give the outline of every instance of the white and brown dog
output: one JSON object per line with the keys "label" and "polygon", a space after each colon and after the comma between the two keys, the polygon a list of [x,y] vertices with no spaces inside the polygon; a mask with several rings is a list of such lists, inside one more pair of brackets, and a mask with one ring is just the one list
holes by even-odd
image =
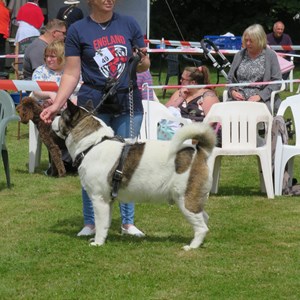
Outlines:
{"label": "white and brown dog", "polygon": [[[207,160],[215,144],[215,135],[209,124],[195,123],[180,128],[171,141],[165,141],[149,140],[145,142],[132,144],[124,161],[120,179],[120,187],[118,191],[118,198],[125,202],[132,202],[132,198],[139,202],[175,202],[194,229],[194,238],[189,245],[184,246],[185,250],[200,247],[208,231],[207,223],[208,217],[204,209],[204,204],[208,197],[211,185]],[[56,118],[52,125],[53,130],[59,135],[66,138],[66,145],[73,160],[80,164],[78,170],[82,186],[86,189],[93,203],[95,218],[96,233],[95,238],[91,245],[99,246],[104,244],[106,239],[111,222],[113,197],[112,196],[114,174],[120,163],[122,152],[126,143],[115,139],[113,130],[102,121],[82,107],[75,106],[72,102],[68,101],[67,108],[60,117]],[[183,143],[190,139],[196,141],[195,145]]]}

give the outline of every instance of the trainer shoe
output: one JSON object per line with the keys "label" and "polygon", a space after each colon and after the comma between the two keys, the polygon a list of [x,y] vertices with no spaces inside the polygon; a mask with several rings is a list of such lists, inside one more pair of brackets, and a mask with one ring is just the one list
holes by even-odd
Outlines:
{"label": "trainer shoe", "polygon": [[86,226],[76,235],[79,236],[89,236],[94,235],[96,231],[95,228],[93,229],[88,226]]}
{"label": "trainer shoe", "polygon": [[136,227],[137,226],[132,225],[127,228],[127,229],[122,226],[121,227],[121,234],[124,235],[129,235],[139,237],[143,237],[146,235],[141,231]]}

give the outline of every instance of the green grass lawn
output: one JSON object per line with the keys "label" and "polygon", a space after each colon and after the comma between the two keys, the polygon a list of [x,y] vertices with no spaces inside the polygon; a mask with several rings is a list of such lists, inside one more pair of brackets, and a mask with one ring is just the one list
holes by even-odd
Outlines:
{"label": "green grass lawn", "polygon": [[[136,205],[135,222],[146,233],[146,237],[142,239],[120,236],[120,217],[117,202],[114,206],[113,220],[106,244],[102,247],[89,247],[87,238],[75,237],[82,225],[80,185],[78,176],[68,176],[64,178],[49,178],[42,174],[47,166],[47,152],[43,149],[42,164],[35,174],[28,174],[28,125],[21,125],[21,139],[17,140],[17,123],[8,125],[7,142],[9,153],[12,185],[11,189],[7,189],[2,164],[0,168],[0,299],[154,299],[196,299],[299,299],[300,278],[300,230],[299,226],[300,204],[300,197],[277,197],[270,201],[259,189],[257,162],[255,157],[223,158],[219,194],[210,196],[206,209],[210,216],[209,225],[210,231],[203,246],[195,251],[185,252],[180,248],[192,239],[192,230],[179,211],[176,206],[140,204]],[[300,178],[299,167],[295,167],[296,177]],[[295,163],[299,166],[298,158]]]}

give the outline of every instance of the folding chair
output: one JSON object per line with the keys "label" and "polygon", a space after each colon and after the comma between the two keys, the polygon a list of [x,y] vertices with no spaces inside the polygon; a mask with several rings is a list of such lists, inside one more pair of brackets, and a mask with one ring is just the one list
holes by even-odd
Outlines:
{"label": "folding chair", "polygon": [[[179,85],[180,83],[180,79],[181,75],[179,59],[178,60],[178,55],[174,54],[170,54],[166,56],[167,64],[167,72],[166,76],[165,85],[168,85],[169,79],[174,76],[177,76],[178,82]],[[165,98],[166,90],[165,88],[163,91],[163,96],[162,94],[163,99]]]}

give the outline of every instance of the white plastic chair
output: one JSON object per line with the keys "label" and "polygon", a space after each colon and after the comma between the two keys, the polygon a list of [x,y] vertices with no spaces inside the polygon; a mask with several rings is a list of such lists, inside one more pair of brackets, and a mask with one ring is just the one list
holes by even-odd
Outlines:
{"label": "white plastic chair", "polygon": [[[203,122],[212,123],[220,123],[222,127],[222,147],[215,147],[210,158],[210,164],[213,178],[212,193],[217,193],[220,174],[221,161],[221,157],[227,155],[239,156],[244,155],[257,155],[260,163],[259,166],[264,177],[260,177],[262,191],[266,190],[268,198],[274,198],[272,174],[271,145],[271,137],[272,117],[265,103],[232,101],[231,102],[214,104],[205,118]],[[262,145],[258,145],[259,138],[257,129],[258,123],[265,123],[266,133]]]}
{"label": "white plastic chair", "polygon": [[15,106],[14,102],[12,98],[6,91],[0,90],[0,159],[2,159],[3,164],[6,177],[6,181],[8,189],[10,186],[10,178],[9,157],[8,152],[6,144],[6,134],[7,128],[10,122],[14,121],[18,121],[21,119],[16,114]]}
{"label": "white plastic chair", "polygon": [[[281,85],[280,89],[275,91],[271,92],[270,103],[272,115],[274,115],[274,108],[275,98],[277,94],[285,90],[285,84],[284,81]],[[223,102],[224,102],[228,101],[228,91],[226,88],[223,92]]]}
{"label": "white plastic chair", "polygon": [[155,101],[142,100],[144,110],[144,114],[143,121],[141,126],[140,135],[140,140],[144,140],[148,139],[157,140],[157,127],[159,122],[163,119],[169,120],[171,121],[175,121],[184,125],[188,124],[192,122],[190,119],[184,118],[180,118],[173,116],[167,107],[159,102]]}
{"label": "white plastic chair", "polygon": [[297,94],[286,98],[281,104],[278,111],[277,115],[283,116],[287,109],[290,108],[293,116],[296,141],[295,145],[287,145],[282,143],[282,140],[279,136],[277,139],[274,164],[274,181],[275,195],[282,195],[283,179],[286,164],[288,164],[287,170],[290,176],[289,186],[293,185],[292,184],[294,160],[295,156],[300,154],[300,120],[299,116],[300,108],[300,95]]}

